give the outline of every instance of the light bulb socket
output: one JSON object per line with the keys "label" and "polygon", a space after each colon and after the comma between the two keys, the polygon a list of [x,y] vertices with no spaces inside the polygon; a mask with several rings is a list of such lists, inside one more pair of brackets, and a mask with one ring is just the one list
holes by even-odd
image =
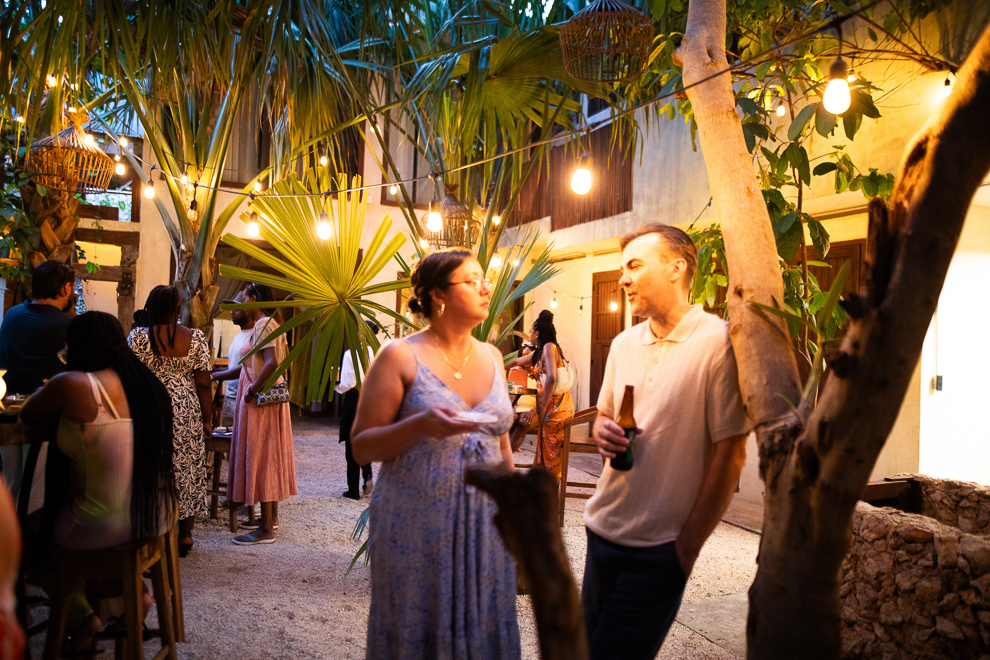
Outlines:
{"label": "light bulb socket", "polygon": [[196,199],[193,199],[190,203],[189,207],[190,211],[195,211],[197,208],[198,204]]}
{"label": "light bulb socket", "polygon": [[252,211],[248,219],[252,222],[256,222],[258,219],[258,215],[257,213]]}
{"label": "light bulb socket", "polygon": [[829,75],[830,79],[841,79],[846,80],[848,79],[849,71],[848,66],[844,59],[840,56],[833,61],[830,67],[830,73]]}

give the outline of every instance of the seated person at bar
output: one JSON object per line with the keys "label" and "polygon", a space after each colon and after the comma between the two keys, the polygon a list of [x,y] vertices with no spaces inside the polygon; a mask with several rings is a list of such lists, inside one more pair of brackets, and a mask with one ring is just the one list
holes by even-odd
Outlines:
{"label": "seated person at bar", "polygon": [[[43,422],[59,417],[55,446],[49,453],[47,481],[49,485],[45,506],[39,540],[42,549],[53,544],[75,550],[94,550],[161,535],[174,521],[175,484],[172,472],[172,406],[167,390],[148,368],[129,350],[119,321],[109,314],[93,311],[72,319],[67,330],[67,371],[54,377],[22,406],[21,417],[25,422]],[[73,596],[69,627],[75,651],[83,648],[103,625],[81,590]],[[145,613],[150,605],[150,597],[145,597]],[[63,485],[63,492],[55,494],[57,484]]]}
{"label": "seated person at bar", "polygon": [[31,394],[42,386],[44,382],[63,370],[64,366],[57,355],[65,346],[66,330],[71,318],[64,311],[73,297],[75,271],[71,266],[53,261],[45,261],[36,268],[32,278],[32,299],[7,311],[0,326],[0,369],[6,369],[5,379],[8,393]]}

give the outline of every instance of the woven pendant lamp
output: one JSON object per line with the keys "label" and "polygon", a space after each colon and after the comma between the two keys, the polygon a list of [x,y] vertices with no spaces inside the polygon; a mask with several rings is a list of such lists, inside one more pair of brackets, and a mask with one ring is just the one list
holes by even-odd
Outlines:
{"label": "woven pendant lamp", "polygon": [[456,196],[457,185],[453,184],[445,185],[446,195],[439,203],[431,202],[431,211],[438,210],[442,220],[442,228],[437,232],[430,231],[425,222],[421,233],[432,246],[437,249],[459,246],[468,247],[476,244],[480,235],[480,222],[474,218],[466,206],[459,201]]}
{"label": "woven pendant lamp", "polygon": [[73,192],[104,191],[108,188],[114,169],[114,161],[100,149],[92,135],[85,133],[79,125],[73,125],[56,134],[33,143],[27,169],[30,176],[37,183],[53,189]]}
{"label": "woven pendant lamp", "polygon": [[653,40],[653,23],[649,16],[618,0],[597,0],[565,22],[560,32],[560,40],[565,68],[569,75],[580,80],[606,83],[626,80],[640,74],[646,66]]}

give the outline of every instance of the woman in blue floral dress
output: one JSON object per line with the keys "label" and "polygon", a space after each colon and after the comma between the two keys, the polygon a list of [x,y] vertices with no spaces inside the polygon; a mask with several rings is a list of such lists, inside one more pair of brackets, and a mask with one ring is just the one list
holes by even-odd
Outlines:
{"label": "woman in blue floral dress", "polygon": [[513,464],[508,433],[513,417],[503,373],[501,355],[493,346],[473,340],[470,331],[488,316],[490,289],[479,262],[467,250],[451,249],[426,256],[413,274],[410,309],[429,321],[428,329],[386,346],[372,364],[361,392],[352,438],[354,459],[360,464],[383,461],[372,497],[369,540],[372,586],[367,642],[367,659],[512,659],[521,656],[515,606],[515,565],[492,522],[497,507],[487,495],[463,484],[465,466]]}

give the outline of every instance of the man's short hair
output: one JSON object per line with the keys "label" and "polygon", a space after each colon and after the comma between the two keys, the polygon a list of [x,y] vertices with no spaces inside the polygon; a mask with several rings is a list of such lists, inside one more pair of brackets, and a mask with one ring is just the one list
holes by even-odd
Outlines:
{"label": "man's short hair", "polygon": [[657,234],[661,237],[664,248],[678,258],[683,258],[686,262],[686,276],[685,281],[690,288],[697,266],[697,248],[688,234],[679,228],[658,222],[651,222],[640,226],[634,231],[623,235],[620,240],[620,250],[624,250],[629,243],[642,236],[649,234]]}
{"label": "man's short hair", "polygon": [[54,299],[59,297],[65,284],[73,284],[76,278],[75,271],[71,266],[55,261],[49,260],[38,265],[33,274],[31,282],[32,294],[32,299]]}

